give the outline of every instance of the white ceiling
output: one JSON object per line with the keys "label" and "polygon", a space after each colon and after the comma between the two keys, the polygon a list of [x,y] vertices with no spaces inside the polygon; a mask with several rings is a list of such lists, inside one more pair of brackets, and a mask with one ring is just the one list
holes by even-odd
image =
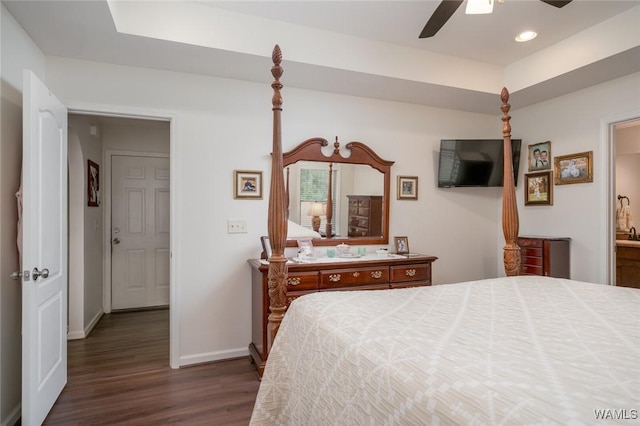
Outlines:
{"label": "white ceiling", "polygon": [[[496,3],[491,15],[465,15],[463,4],[434,38],[418,39],[418,35],[440,1],[203,1],[109,2],[102,0],[80,1],[51,1],[6,1],[2,2],[46,55],[58,56],[133,66],[163,69],[270,83],[270,55],[273,44],[278,43],[283,49],[285,74],[282,80],[285,85],[296,87],[494,114],[499,113],[496,98],[502,86],[507,85],[512,91],[512,105],[517,108],[640,70],[640,0],[575,0],[560,10],[537,0],[504,0],[503,4]],[[532,28],[540,34],[534,41],[524,44],[512,41],[517,32]]]}

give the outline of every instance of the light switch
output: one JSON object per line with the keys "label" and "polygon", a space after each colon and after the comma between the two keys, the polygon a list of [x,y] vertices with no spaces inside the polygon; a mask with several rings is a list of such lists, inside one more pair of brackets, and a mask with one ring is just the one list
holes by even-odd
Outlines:
{"label": "light switch", "polygon": [[229,234],[236,233],[247,233],[247,224],[246,220],[228,220],[228,232]]}

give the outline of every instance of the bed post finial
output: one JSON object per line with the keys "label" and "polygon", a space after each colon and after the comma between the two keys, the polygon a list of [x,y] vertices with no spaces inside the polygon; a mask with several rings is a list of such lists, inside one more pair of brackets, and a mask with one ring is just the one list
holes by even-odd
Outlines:
{"label": "bed post finial", "polygon": [[504,255],[504,265],[506,276],[514,276],[519,274],[520,268],[520,249],[517,243],[517,239],[519,231],[519,223],[515,191],[515,187],[513,167],[513,156],[511,142],[511,129],[509,112],[510,110],[509,97],[509,93],[507,89],[503,88],[501,94],[502,105],[501,106],[503,126],[504,154],[503,199],[502,212],[502,219],[503,233],[505,238]]}
{"label": "bed post finial", "polygon": [[282,55],[279,45],[275,45],[272,55],[273,65],[271,72],[275,80],[271,85],[274,91],[272,100],[273,122],[273,135],[272,162],[268,217],[268,234],[273,254],[269,257],[268,282],[269,304],[270,313],[268,317],[267,336],[267,353],[269,352],[285,313],[286,307],[286,285],[288,270],[284,253],[287,231],[287,200],[283,172],[283,156],[281,138],[281,125],[282,99],[280,91],[283,86],[279,80],[283,73],[281,65]]}

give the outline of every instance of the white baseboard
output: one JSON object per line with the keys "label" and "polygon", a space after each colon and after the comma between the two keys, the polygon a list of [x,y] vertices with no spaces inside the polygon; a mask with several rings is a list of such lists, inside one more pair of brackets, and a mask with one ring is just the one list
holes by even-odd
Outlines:
{"label": "white baseboard", "polygon": [[69,332],[67,335],[67,340],[72,340],[83,339],[87,337],[98,322],[104,314],[104,312],[101,308],[96,314],[89,323],[84,329],[83,331],[79,331]]}
{"label": "white baseboard", "polygon": [[182,366],[218,361],[228,359],[236,358],[249,355],[248,348],[239,348],[237,349],[233,349],[200,354],[194,355],[184,356],[179,358],[179,365]]}
{"label": "white baseboard", "polygon": [[0,425],[3,426],[13,426],[18,423],[18,422],[21,418],[21,405],[19,402],[17,405],[6,418],[1,421]]}

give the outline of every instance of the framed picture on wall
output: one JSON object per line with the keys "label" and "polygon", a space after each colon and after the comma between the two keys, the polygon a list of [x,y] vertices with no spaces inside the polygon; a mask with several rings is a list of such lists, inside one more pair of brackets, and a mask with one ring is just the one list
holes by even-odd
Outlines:
{"label": "framed picture on wall", "polygon": [[418,200],[418,176],[397,176],[397,199],[412,200]]}
{"label": "framed picture on wall", "polygon": [[546,170],[551,168],[551,142],[549,141],[533,144],[528,145],[528,171],[537,171]]}
{"label": "framed picture on wall", "polygon": [[578,183],[593,182],[593,151],[579,153],[554,157],[555,185]]}
{"label": "framed picture on wall", "polygon": [[234,170],[234,199],[262,199],[262,171],[250,171]]}
{"label": "framed picture on wall", "polygon": [[546,172],[532,173],[525,175],[525,205],[553,205],[553,187],[552,174],[551,170]]}
{"label": "framed picture on wall", "polygon": [[99,165],[91,160],[88,160],[88,206],[99,206],[100,201],[99,184]]}

